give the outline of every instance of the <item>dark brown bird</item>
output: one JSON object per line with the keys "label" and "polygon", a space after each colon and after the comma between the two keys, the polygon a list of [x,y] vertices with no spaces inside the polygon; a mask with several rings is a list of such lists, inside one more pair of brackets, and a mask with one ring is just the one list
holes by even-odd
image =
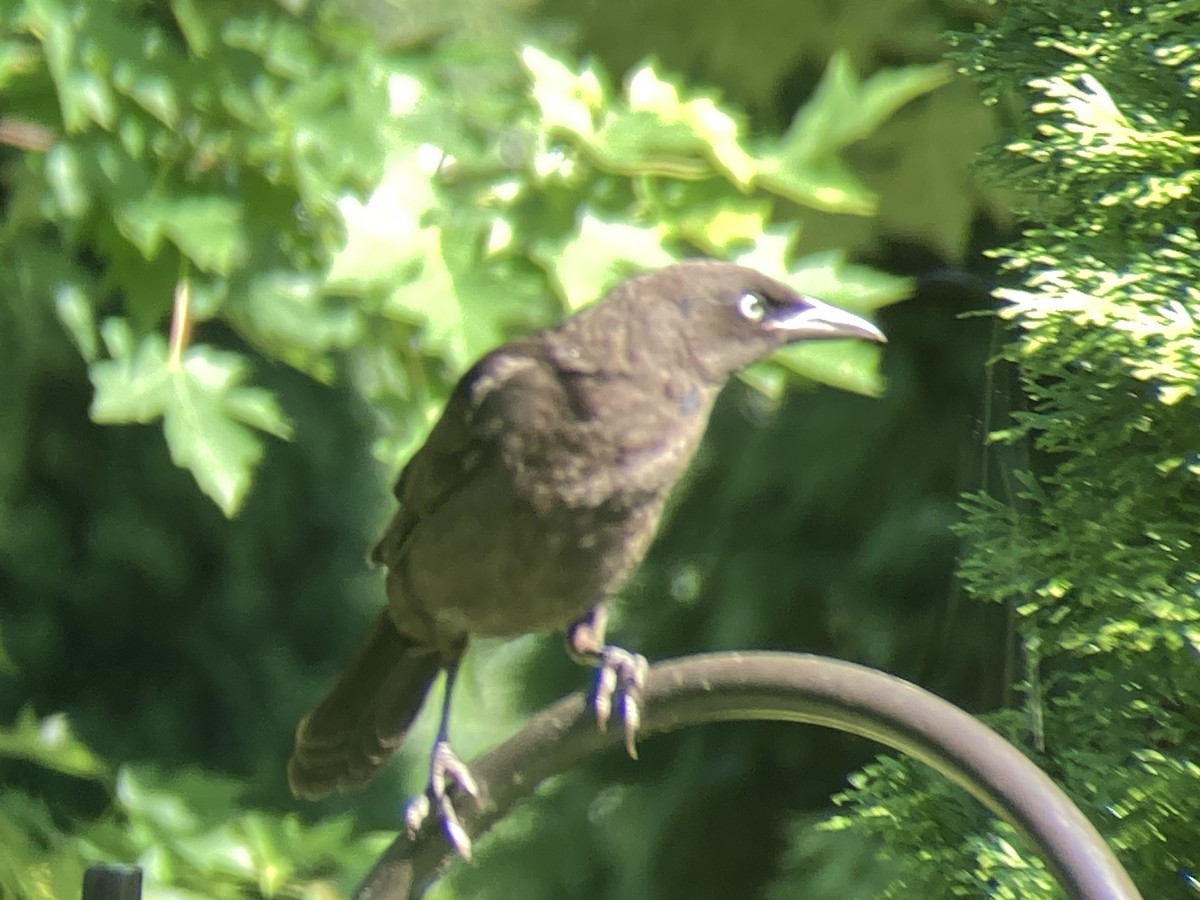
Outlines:
{"label": "dark brown bird", "polygon": [[394,491],[400,506],[371,557],[387,569],[387,606],[331,692],[300,722],[287,776],[295,795],[313,798],[363,785],[400,745],[438,672],[447,671],[446,698],[430,771],[430,791],[409,806],[408,823],[414,829],[428,813],[430,796],[437,804],[451,842],[465,855],[470,845],[447,795],[448,781],[475,795],[471,774],[451,751],[446,733],[450,699],[456,669],[471,635],[510,636],[565,628],[573,655],[600,668],[595,703],[603,727],[616,697],[631,754],[646,660],[605,642],[606,605],[639,564],[653,538],[669,491],[688,467],[705,429],[715,398],[732,374],[789,342],[837,338],[884,339],[875,325],[795,291],[753,270],[722,262],[690,261],[628,279],[598,302],[552,328],[515,340],[486,355],[463,376],[426,442],[404,469]]}

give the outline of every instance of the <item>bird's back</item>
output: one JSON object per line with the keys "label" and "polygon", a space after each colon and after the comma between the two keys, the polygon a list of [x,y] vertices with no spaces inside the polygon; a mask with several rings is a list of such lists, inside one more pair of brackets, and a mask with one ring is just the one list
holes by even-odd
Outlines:
{"label": "bird's back", "polygon": [[583,358],[557,329],[516,342],[487,355],[463,378],[428,441],[406,468],[396,489],[400,508],[376,551],[376,558],[389,567],[389,597],[394,620],[403,630],[434,643],[458,640],[467,633],[505,635],[562,628],[619,588],[643,557],[655,533],[667,494],[691,459],[703,431],[714,390],[660,372],[626,373],[620,367]]}

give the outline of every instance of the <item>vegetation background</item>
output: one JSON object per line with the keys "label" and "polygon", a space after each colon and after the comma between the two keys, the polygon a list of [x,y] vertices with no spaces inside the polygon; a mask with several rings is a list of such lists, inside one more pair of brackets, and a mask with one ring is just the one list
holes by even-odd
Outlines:
{"label": "vegetation background", "polygon": [[[1093,0],[1000,6],[963,0],[490,2],[0,0],[0,882],[2,897],[75,897],[87,861],[133,861],[147,868],[147,897],[343,896],[398,825],[402,799],[421,785],[432,723],[424,720],[397,763],[365,793],[312,806],[291,800],[282,774],[296,719],[332,679],[381,601],[382,584],[363,557],[389,512],[389,484],[467,363],[506,336],[560,317],[630,270],[697,253],[745,259],[844,305],[877,313],[891,340],[880,362],[867,347],[786,354],[731,387],[650,558],[622,599],[616,634],[651,657],[742,647],[813,650],[887,669],[982,714],[1036,757],[1108,834],[1148,897],[1196,896],[1200,826],[1197,505],[1197,180],[1200,5],[1169,0],[1120,9]],[[545,787],[435,889],[438,897],[1056,897],[1047,875],[1010,834],[946,785],[858,740],[809,728],[739,723],[649,740],[637,765],[614,753]],[[554,637],[477,647],[456,698],[456,740],[468,756],[515,730],[528,711],[584,682]]]}

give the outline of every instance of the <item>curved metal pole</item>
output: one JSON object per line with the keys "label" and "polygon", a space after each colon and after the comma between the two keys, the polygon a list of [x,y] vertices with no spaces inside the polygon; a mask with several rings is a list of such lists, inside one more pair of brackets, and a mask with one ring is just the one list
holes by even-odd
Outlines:
{"label": "curved metal pole", "polygon": [[[964,711],[910,683],[869,668],[806,654],[754,652],[695,655],[652,666],[644,695],[642,736],[707,722],[752,719],[818,724],[870,738],[922,761],[967,790],[997,816],[1012,825],[1040,855],[1070,897],[1080,900],[1140,900],[1141,895],[1095,828],[1056,785],[1018,749]],[[519,733],[476,760],[471,767],[482,793],[478,809],[463,801],[463,822],[473,837],[482,833],[545,779],[622,740],[619,727],[600,732],[584,695],[576,692],[535,715]],[[452,857],[435,821],[412,840],[402,833],[381,857],[355,893],[356,900],[390,900],[417,897]]]}

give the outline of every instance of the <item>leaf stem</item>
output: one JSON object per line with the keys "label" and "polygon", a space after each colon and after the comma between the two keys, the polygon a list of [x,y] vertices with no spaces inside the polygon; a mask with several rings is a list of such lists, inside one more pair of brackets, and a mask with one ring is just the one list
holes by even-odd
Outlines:
{"label": "leaf stem", "polygon": [[1,118],[0,123],[0,144],[14,147],[24,150],[45,152],[53,147],[57,137],[53,130],[35,122],[17,118]]}
{"label": "leaf stem", "polygon": [[192,328],[191,307],[191,289],[190,280],[184,277],[177,283],[173,299],[173,308],[170,329],[170,349],[168,365],[171,369],[179,369],[183,354],[189,344]]}

